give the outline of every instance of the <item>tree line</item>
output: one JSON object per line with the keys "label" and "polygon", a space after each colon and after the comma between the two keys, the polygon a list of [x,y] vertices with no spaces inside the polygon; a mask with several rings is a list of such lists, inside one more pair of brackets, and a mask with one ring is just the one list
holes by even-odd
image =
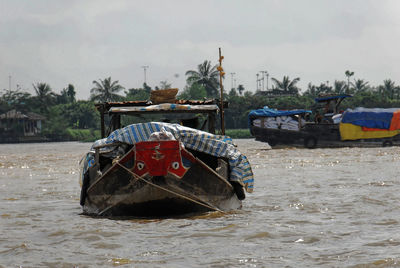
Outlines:
{"label": "tree line", "polygon": [[[318,85],[309,83],[306,89],[302,90],[298,87],[299,77],[292,79],[286,75],[282,79],[271,78],[273,84],[271,90],[251,92],[242,85],[224,91],[223,99],[228,101],[229,107],[225,112],[225,126],[230,129],[247,128],[247,116],[250,111],[266,106],[278,109],[316,109],[315,97],[326,94],[352,94],[353,98],[347,98],[342,104],[343,109],[351,107],[400,107],[400,88],[390,79],[384,80],[382,84],[377,86],[371,86],[367,80],[353,78],[354,72],[346,70],[345,75],[347,80],[335,80],[331,85],[327,82]],[[139,88],[124,88],[118,81],[108,77],[104,79],[94,80],[89,100],[77,100],[75,87],[70,83],[58,93],[54,92],[49,84],[42,82],[32,84],[35,93],[33,95],[19,88],[15,90],[7,89],[0,90],[0,115],[14,109],[23,113],[33,112],[46,117],[43,129],[43,134],[48,136],[55,135],[66,135],[68,129],[99,129],[100,125],[98,112],[94,108],[95,102],[145,100],[150,99],[150,91],[173,87],[168,81],[161,81],[159,85],[153,88],[146,84]],[[185,73],[186,77],[186,85],[178,94],[177,99],[196,99],[219,98],[219,73],[217,65],[213,66],[210,61],[206,60],[194,70],[189,70]]]}

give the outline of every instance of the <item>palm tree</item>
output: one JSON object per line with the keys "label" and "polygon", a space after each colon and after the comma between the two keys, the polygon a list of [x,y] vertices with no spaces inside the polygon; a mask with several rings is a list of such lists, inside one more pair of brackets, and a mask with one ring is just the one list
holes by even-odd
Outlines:
{"label": "palm tree", "polygon": [[111,77],[109,77],[103,80],[99,79],[100,82],[96,81],[91,82],[95,85],[91,90],[91,100],[93,101],[102,102],[106,102],[115,101],[119,100],[122,96],[118,95],[117,93],[125,88],[118,84],[119,81],[111,81]]}
{"label": "palm tree", "polygon": [[281,90],[286,94],[288,93],[293,94],[298,94],[299,90],[299,89],[296,85],[300,80],[300,78],[296,78],[291,81],[288,76],[284,76],[282,81],[280,81],[275,78],[271,78],[271,80],[275,83],[276,89]]}
{"label": "palm tree", "polygon": [[172,85],[170,82],[169,84],[167,80],[162,80],[164,81],[160,81],[160,89],[169,89],[173,86]]}
{"label": "palm tree", "polygon": [[71,102],[71,103],[76,101],[75,96],[76,94],[74,86],[71,84],[69,84],[67,88],[67,92],[66,93],[68,97],[69,102]]}
{"label": "palm tree", "polygon": [[350,93],[350,77],[354,75],[354,72],[352,72],[348,70],[346,70],[345,73],[346,76],[348,81],[346,82],[348,82],[347,87],[347,93]]}
{"label": "palm tree", "polygon": [[62,104],[71,103],[76,102],[75,96],[76,94],[74,86],[71,84],[70,84],[66,87],[68,88],[63,88],[60,95],[56,95],[57,99],[57,103]]}
{"label": "palm tree", "polygon": [[399,86],[395,86],[395,82],[390,79],[383,80],[384,84],[379,86],[378,89],[382,96],[387,96],[392,99],[394,98],[394,95],[395,91],[399,91]]}
{"label": "palm tree", "polygon": [[339,94],[345,93],[346,89],[346,83],[345,81],[341,81],[335,80],[334,83],[333,89],[334,93]]}
{"label": "palm tree", "polygon": [[48,112],[48,109],[50,105],[54,103],[55,97],[55,95],[51,88],[49,84],[43,83],[37,83],[35,84],[37,85],[33,84],[33,87],[36,93],[36,99],[38,100],[39,104],[39,108],[42,113]]}
{"label": "palm tree", "polygon": [[198,65],[198,71],[190,70],[186,72],[187,79],[186,79],[189,86],[196,84],[202,85],[205,89],[208,97],[217,97],[218,93],[219,82],[218,81],[219,73],[216,65],[212,67],[210,61],[205,60],[203,63]]}
{"label": "palm tree", "polygon": [[308,86],[307,90],[305,91],[303,95],[305,96],[316,97],[318,95],[317,88],[316,86],[311,83],[309,83]]}
{"label": "palm tree", "polygon": [[241,84],[239,84],[237,89],[239,93],[239,95],[243,95],[242,94],[245,89],[243,85]]}
{"label": "palm tree", "polygon": [[320,85],[316,87],[316,89],[318,93],[318,95],[324,95],[332,93],[333,91],[332,86],[331,88],[328,84],[322,83]]}
{"label": "palm tree", "polygon": [[358,79],[353,82],[355,83],[352,83],[353,87],[356,93],[357,92],[364,92],[368,90],[369,89],[369,85],[367,84],[370,82],[365,81],[362,79]]}

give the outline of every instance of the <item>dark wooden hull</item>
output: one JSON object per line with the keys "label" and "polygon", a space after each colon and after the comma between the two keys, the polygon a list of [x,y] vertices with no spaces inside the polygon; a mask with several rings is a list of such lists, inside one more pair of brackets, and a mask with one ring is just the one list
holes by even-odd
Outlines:
{"label": "dark wooden hull", "polygon": [[231,184],[214,170],[209,167],[200,160],[196,158],[189,169],[181,179],[171,174],[163,176],[155,176],[145,175],[140,178],[131,171],[133,167],[134,160],[131,155],[127,155],[119,162],[122,166],[116,163],[100,176],[95,174],[89,175],[89,179],[83,187],[83,210],[85,214],[100,216],[128,216],[149,217],[177,215],[191,213],[199,213],[212,210],[226,210],[237,209],[241,207],[241,202],[237,197]]}
{"label": "dark wooden hull", "polygon": [[305,125],[301,130],[297,131],[281,129],[276,129],[264,128],[253,126],[251,128],[251,132],[255,139],[259,141],[267,142],[272,146],[280,145],[303,146],[307,148],[326,147],[373,147],[397,145],[400,136],[396,136],[391,138],[370,139],[346,141],[342,141],[340,135],[339,126],[338,124],[326,123],[316,124],[311,123]]}

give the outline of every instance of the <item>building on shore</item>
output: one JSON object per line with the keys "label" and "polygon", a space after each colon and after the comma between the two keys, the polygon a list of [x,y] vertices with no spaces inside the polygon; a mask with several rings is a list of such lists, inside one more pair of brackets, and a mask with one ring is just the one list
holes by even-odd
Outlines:
{"label": "building on shore", "polygon": [[23,113],[14,109],[0,115],[0,142],[29,142],[42,141],[47,140],[41,135],[42,129],[42,123],[47,119],[43,116],[32,112]]}

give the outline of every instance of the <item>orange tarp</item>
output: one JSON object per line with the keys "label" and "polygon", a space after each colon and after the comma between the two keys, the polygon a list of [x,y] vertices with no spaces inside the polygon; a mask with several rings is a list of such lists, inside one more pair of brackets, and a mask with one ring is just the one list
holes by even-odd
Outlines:
{"label": "orange tarp", "polygon": [[397,110],[397,111],[393,113],[393,119],[392,117],[391,124],[389,130],[399,130],[400,128],[400,110]]}

